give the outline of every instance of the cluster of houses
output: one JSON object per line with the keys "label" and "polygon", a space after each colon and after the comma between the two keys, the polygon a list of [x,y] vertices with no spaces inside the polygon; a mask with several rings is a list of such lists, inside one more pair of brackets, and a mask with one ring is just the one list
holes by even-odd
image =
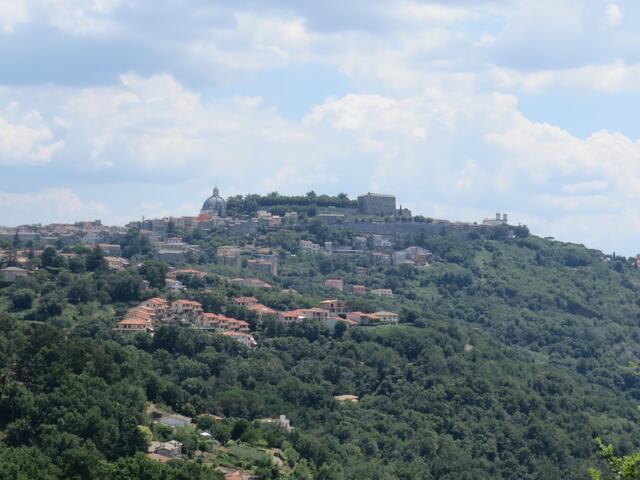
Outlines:
{"label": "cluster of houses", "polygon": [[[364,295],[368,294],[373,295],[379,297],[393,297],[393,293],[392,289],[387,288],[367,289],[365,285],[355,284],[348,287],[351,293],[355,295]],[[323,282],[325,286],[339,291],[344,291],[345,287],[343,279],[327,279]]]}
{"label": "cluster of houses", "polygon": [[313,254],[336,255],[367,258],[371,263],[378,264],[405,265],[406,264],[421,267],[428,266],[432,255],[430,251],[418,246],[412,246],[402,249],[393,251],[393,242],[384,235],[373,234],[368,236],[357,236],[353,238],[351,246],[334,246],[332,242],[325,242],[322,246],[309,240],[300,240],[299,244],[300,252],[304,254],[315,255]]}
{"label": "cluster of houses", "polygon": [[[320,302],[318,307],[296,309],[282,312],[268,312],[272,315],[277,315],[278,321],[288,324],[311,320],[319,321],[331,329],[335,328],[336,324],[341,323],[347,327],[360,325],[395,324],[400,320],[398,314],[392,312],[382,311],[370,313],[366,313],[358,311],[348,311],[346,301],[337,299],[328,299]],[[244,297],[256,302],[254,308],[265,307],[257,303],[257,300],[252,297]]]}
{"label": "cluster of houses", "polygon": [[[250,333],[249,324],[245,321],[215,313],[205,312],[201,303],[192,300],[182,299],[171,302],[159,297],[153,297],[130,309],[122,320],[118,322],[114,330],[120,333],[131,333],[152,332],[162,324],[179,323],[187,324],[197,329],[211,331],[227,336],[250,348],[254,347],[258,344]],[[347,327],[359,325],[395,324],[400,320],[397,313],[383,311],[368,313],[357,311],[348,311],[346,301],[337,299],[323,300],[318,307],[296,309],[288,311],[277,311],[260,303],[255,296],[240,296],[231,299],[234,306],[243,308],[255,313],[257,319],[261,322],[269,318],[285,324],[299,323],[308,320],[318,321],[333,330],[338,322]]]}
{"label": "cluster of houses", "polygon": [[265,248],[256,248],[252,246],[239,247],[230,245],[217,247],[216,258],[219,264],[237,268],[241,268],[242,264],[241,254],[243,253],[252,255],[254,257],[247,260],[246,266],[247,270],[256,273],[274,276],[278,276],[278,257],[271,249]]}
{"label": "cluster of houses", "polygon": [[201,303],[191,300],[181,299],[170,303],[165,299],[158,297],[154,297],[129,310],[124,318],[120,320],[114,330],[120,333],[129,333],[152,332],[161,325],[172,323],[186,323],[197,329],[210,330],[229,337],[250,348],[256,346],[257,342],[249,332],[249,324],[244,321],[213,313],[204,312]]}
{"label": "cluster of houses", "polygon": [[127,231],[125,227],[102,225],[100,220],[77,222],[72,224],[58,223],[46,225],[37,224],[14,227],[0,227],[0,239],[24,246],[29,246],[33,248],[42,248],[46,246],[58,246],[63,245],[67,246],[80,244],[89,245],[114,242],[125,238]]}
{"label": "cluster of houses", "polygon": [[[42,256],[45,248],[36,248],[30,247],[28,248],[22,248],[7,250],[0,250],[0,262],[5,261],[21,268],[33,269],[35,264],[33,260]],[[117,270],[126,268],[129,264],[127,260],[121,257],[121,248],[119,244],[101,243],[94,244],[99,246],[103,253],[106,264],[110,269]],[[82,255],[72,252],[64,252],[58,251],[57,255],[68,260]],[[45,246],[54,246],[49,244]]]}

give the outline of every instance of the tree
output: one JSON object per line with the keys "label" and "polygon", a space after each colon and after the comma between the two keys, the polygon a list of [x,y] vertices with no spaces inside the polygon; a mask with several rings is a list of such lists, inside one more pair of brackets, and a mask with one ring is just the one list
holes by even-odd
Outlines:
{"label": "tree", "polygon": [[59,292],[51,292],[41,298],[36,309],[36,318],[40,320],[46,320],[52,317],[60,315],[63,311],[66,305],[66,303]]}
{"label": "tree", "polygon": [[45,268],[51,267],[55,267],[56,265],[57,252],[55,248],[48,246],[43,251],[40,258],[41,258],[42,266]]}
{"label": "tree", "polygon": [[140,441],[141,450],[146,451],[151,444],[153,437],[151,430],[147,426],[143,425],[137,425],[137,437],[139,437]]}
{"label": "tree", "polygon": [[528,227],[524,225],[520,225],[520,226],[513,227],[513,232],[516,238],[525,238],[529,237],[530,233]]}
{"label": "tree", "polygon": [[168,267],[165,263],[155,260],[149,260],[144,262],[140,269],[140,272],[144,279],[149,282],[150,287],[155,288],[163,288],[165,285],[165,278],[168,271]]}
{"label": "tree", "polygon": [[69,302],[73,304],[85,303],[95,298],[96,292],[94,283],[87,278],[78,278],[71,283],[67,292],[67,298]]}
{"label": "tree", "polygon": [[[620,457],[616,456],[612,445],[605,445],[600,438],[596,438],[599,448],[600,455],[606,460],[610,470],[613,475],[612,479],[619,480],[636,480],[640,479],[640,452],[638,452]],[[593,480],[603,480],[602,472],[594,468],[589,468],[589,474]]]}
{"label": "tree", "polygon": [[137,275],[131,273],[131,272],[123,270],[116,272],[108,277],[107,289],[113,301],[118,302],[124,302],[140,300],[143,287],[142,279]]}
{"label": "tree", "polygon": [[122,249],[122,255],[126,258],[130,258],[136,255],[145,255],[152,251],[152,247],[148,238],[141,235],[139,229],[135,228],[128,231],[124,239],[120,244]]}
{"label": "tree", "polygon": [[35,297],[35,293],[32,289],[26,288],[21,288],[23,289],[18,289],[11,293],[10,299],[12,303],[15,310],[22,310],[29,309],[32,307]]}
{"label": "tree", "polygon": [[0,444],[0,478],[7,479],[52,480],[56,480],[60,478],[60,472],[57,466],[39,449],[26,447],[14,448],[7,447]]}
{"label": "tree", "polygon": [[75,256],[77,257],[71,257],[68,262],[69,268],[71,272],[76,274],[83,273],[85,270],[85,262],[84,258],[80,256]]}
{"label": "tree", "polygon": [[95,245],[92,251],[86,256],[85,262],[86,270],[92,272],[106,267],[106,262],[104,258],[104,253],[99,245]]}

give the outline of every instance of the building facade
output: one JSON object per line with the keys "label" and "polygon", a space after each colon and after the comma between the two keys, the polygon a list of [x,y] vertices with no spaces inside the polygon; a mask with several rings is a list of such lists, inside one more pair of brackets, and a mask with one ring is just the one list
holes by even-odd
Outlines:
{"label": "building facade", "polygon": [[394,195],[370,193],[365,194],[358,197],[358,204],[360,212],[367,215],[384,216],[394,216],[396,211],[396,199]]}

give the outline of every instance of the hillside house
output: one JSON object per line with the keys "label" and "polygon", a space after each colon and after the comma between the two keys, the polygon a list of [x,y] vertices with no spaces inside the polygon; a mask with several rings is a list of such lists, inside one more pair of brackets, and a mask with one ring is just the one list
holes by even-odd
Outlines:
{"label": "hillside house", "polygon": [[298,322],[306,320],[313,320],[326,321],[330,315],[328,311],[321,308],[311,308],[309,309],[297,309],[280,313],[278,318],[281,322],[288,323]]}
{"label": "hillside house", "polygon": [[250,306],[258,304],[258,300],[256,297],[250,296],[240,296],[238,297],[233,297],[232,300],[233,305],[236,306],[246,308]]}
{"label": "hillside house", "polygon": [[368,269],[365,267],[360,266],[356,266],[355,265],[354,270],[355,275],[360,276],[364,276],[368,274]]}
{"label": "hillside house", "polygon": [[190,268],[185,269],[177,269],[169,273],[169,275],[175,278],[182,276],[187,277],[191,276],[196,278],[203,279],[207,276],[207,273],[205,272]]}
{"label": "hillside house", "polygon": [[322,248],[320,245],[308,240],[300,240],[299,244],[301,252],[304,254],[317,254],[321,252]]}
{"label": "hillside house", "polygon": [[392,297],[393,293],[391,289],[383,288],[379,288],[381,289],[371,289],[370,292],[373,295],[381,297]]}
{"label": "hillside house", "polygon": [[249,324],[245,321],[232,318],[220,314],[210,313],[202,313],[196,323],[197,326],[202,329],[209,329],[218,332],[228,332],[249,333]]}
{"label": "hillside house", "polygon": [[346,313],[346,305],[344,301],[336,299],[326,300],[320,302],[320,308],[327,311],[331,314],[338,315]]}
{"label": "hillside house", "polygon": [[167,277],[166,279],[165,277],[165,288],[174,292],[181,292],[186,290],[186,286],[180,281],[172,278]]}
{"label": "hillside house", "polygon": [[127,267],[129,263],[126,259],[119,257],[105,256],[104,259],[109,269],[114,270],[121,270]]}
{"label": "hillside house", "polygon": [[104,252],[104,255],[116,257],[120,257],[122,253],[121,250],[121,246],[118,244],[113,244],[99,243],[98,245],[100,249]]}
{"label": "hillside house", "polygon": [[171,312],[175,315],[193,321],[199,317],[203,313],[203,309],[201,304],[196,301],[180,299],[172,303],[171,308]]}
{"label": "hillside house", "polygon": [[163,457],[170,458],[174,458],[182,454],[182,447],[183,445],[180,441],[173,440],[166,442],[161,442],[153,441],[148,449],[148,453],[159,455]]}
{"label": "hillside house", "polygon": [[120,320],[114,330],[115,331],[121,333],[139,333],[153,331],[153,324],[155,315],[152,309],[143,306],[139,306],[129,310],[124,319]]}
{"label": "hillside house", "polygon": [[331,288],[341,291],[343,291],[344,285],[343,280],[339,279],[326,279],[324,283],[325,286]]}
{"label": "hillside house", "polygon": [[0,269],[0,280],[7,282],[13,283],[20,278],[28,277],[29,273],[28,271],[19,267],[11,266]]}
{"label": "hillside house", "polygon": [[271,258],[267,258],[253,259],[248,260],[247,265],[247,269],[252,271],[258,273],[276,276],[278,275],[278,259],[275,257]]}
{"label": "hillside house", "polygon": [[149,332],[153,330],[152,323],[151,321],[137,318],[126,318],[119,321],[114,329],[117,333],[140,333]]}
{"label": "hillside house", "polygon": [[140,306],[150,309],[153,313],[154,321],[161,321],[167,318],[169,314],[170,310],[168,301],[162,298],[158,297],[154,297],[149,299],[142,302]]}
{"label": "hillside house", "polygon": [[396,313],[382,311],[371,313],[365,313],[357,311],[358,312],[351,312],[347,314],[347,320],[351,320],[356,322],[360,325],[391,324],[398,323],[399,317]]}
{"label": "hillside house", "polygon": [[294,429],[291,426],[290,421],[285,415],[281,415],[277,418],[264,418],[260,420],[261,423],[265,423],[277,425],[279,427],[288,432],[290,432]]}
{"label": "hillside house", "polygon": [[258,320],[262,321],[263,320],[268,317],[275,318],[279,317],[277,311],[262,304],[256,303],[257,304],[250,305],[247,309],[256,313]]}
{"label": "hillside house", "polygon": [[241,267],[241,252],[239,248],[234,246],[222,246],[217,248],[216,258],[218,263],[223,265],[228,266],[239,268]]}

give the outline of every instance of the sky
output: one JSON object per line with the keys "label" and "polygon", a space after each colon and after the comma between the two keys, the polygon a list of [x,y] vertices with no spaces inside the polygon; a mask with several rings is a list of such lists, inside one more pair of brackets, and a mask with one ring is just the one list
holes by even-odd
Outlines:
{"label": "sky", "polygon": [[216,184],[224,196],[252,193],[302,194],[311,191],[330,194],[395,193],[400,204],[429,217],[478,222],[499,212],[508,213],[511,223],[528,225],[534,233],[626,255],[640,253],[640,121],[640,3],[634,1],[562,0],[336,1],[273,0],[222,2],[203,0],[0,0],[0,225],[58,222],[100,218],[105,224],[122,224],[143,216],[194,215]]}

